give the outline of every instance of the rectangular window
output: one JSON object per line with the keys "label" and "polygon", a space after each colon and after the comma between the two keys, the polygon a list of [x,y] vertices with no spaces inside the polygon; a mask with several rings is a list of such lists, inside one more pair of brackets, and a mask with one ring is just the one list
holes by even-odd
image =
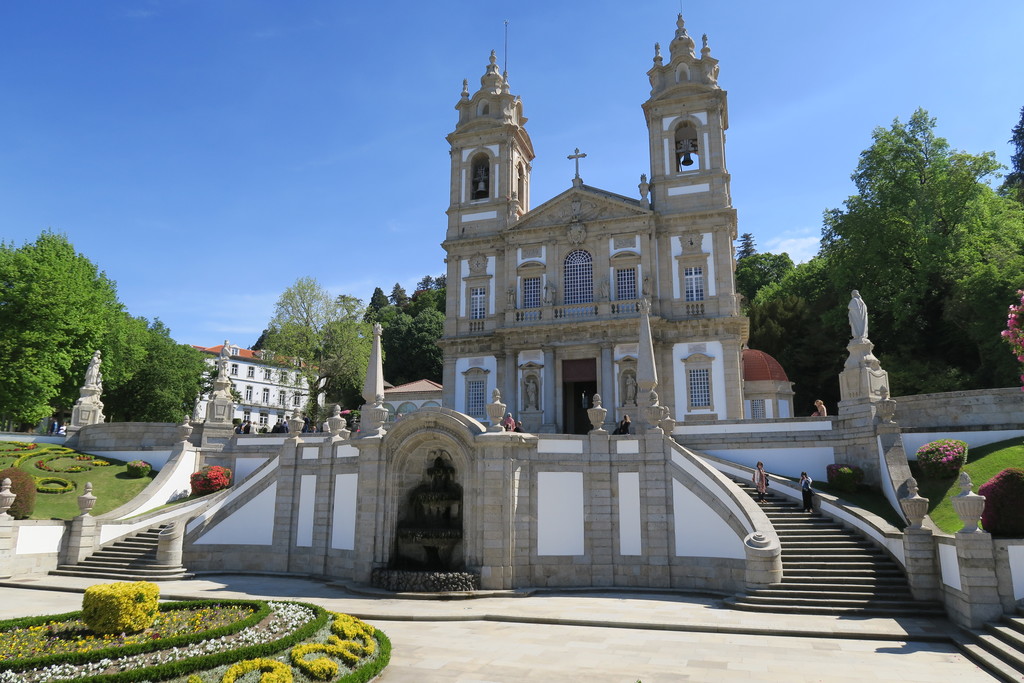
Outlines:
{"label": "rectangular window", "polygon": [[243,414],[243,420],[251,420],[251,413],[248,411],[244,411]]}
{"label": "rectangular window", "polygon": [[262,412],[259,415],[259,424],[261,427],[265,427],[268,425],[269,417],[268,413]]}
{"label": "rectangular window", "polygon": [[293,397],[293,406],[298,407],[300,407],[302,398],[300,394],[296,393]]}
{"label": "rectangular window", "polygon": [[688,371],[688,384],[689,402],[691,408],[711,408],[710,368],[693,368]]}
{"label": "rectangular window", "polygon": [[637,298],[637,293],[636,284],[637,280],[636,275],[636,267],[632,268],[624,268],[616,269],[616,300],[632,300]]}
{"label": "rectangular window", "polygon": [[254,378],[255,376],[255,367],[251,366],[247,366],[247,378]]}
{"label": "rectangular window", "polygon": [[538,308],[541,304],[541,277],[531,277],[523,278],[522,284],[523,288],[522,303],[522,308]]}
{"label": "rectangular window", "polygon": [[685,301],[703,301],[705,297],[705,293],[703,267],[688,267],[684,269],[685,285]]}
{"label": "rectangular window", "polygon": [[751,399],[751,419],[763,419],[766,417],[765,406],[765,399]]}
{"label": "rectangular window", "polygon": [[270,400],[270,388],[263,388],[262,393],[262,402],[265,404],[269,404]]}
{"label": "rectangular window", "polygon": [[230,370],[230,374],[233,376],[237,376],[239,368],[237,363],[232,363],[231,366]]}
{"label": "rectangular window", "polygon": [[286,393],[284,390],[280,390],[278,396],[278,403],[283,406],[286,405]]}
{"label": "rectangular window", "polygon": [[253,386],[246,386],[245,391],[244,397],[246,401],[252,401],[253,395]]}
{"label": "rectangular window", "polygon": [[483,319],[486,315],[486,288],[482,287],[473,287],[470,291],[470,319]]}
{"label": "rectangular window", "polygon": [[486,418],[486,413],[484,408],[485,402],[485,380],[471,380],[467,382],[467,402],[466,411],[468,415],[478,418],[481,417]]}
{"label": "rectangular window", "polygon": [[268,368],[263,370],[263,379],[266,381],[270,381],[271,379],[271,370]]}

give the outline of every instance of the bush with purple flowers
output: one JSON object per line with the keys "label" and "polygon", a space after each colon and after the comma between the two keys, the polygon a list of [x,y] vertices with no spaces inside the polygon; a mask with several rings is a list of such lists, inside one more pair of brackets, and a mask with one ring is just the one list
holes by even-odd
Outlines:
{"label": "bush with purple flowers", "polygon": [[986,498],[982,521],[985,531],[999,536],[1024,537],[1024,468],[1006,468],[979,488],[978,493]]}
{"label": "bush with purple flowers", "polygon": [[941,439],[922,445],[917,452],[917,460],[923,474],[930,478],[947,478],[955,476],[966,462],[968,451],[968,445],[963,441],[951,439]]}
{"label": "bush with purple flowers", "polygon": [[860,467],[843,464],[829,464],[826,469],[828,483],[834,486],[841,491],[850,492],[856,491],[858,486],[863,482],[864,475],[863,471]]}

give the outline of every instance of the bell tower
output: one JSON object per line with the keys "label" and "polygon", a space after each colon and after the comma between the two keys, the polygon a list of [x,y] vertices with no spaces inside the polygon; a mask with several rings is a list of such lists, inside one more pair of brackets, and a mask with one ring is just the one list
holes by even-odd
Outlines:
{"label": "bell tower", "polygon": [[670,45],[668,64],[663,58],[659,44],[655,44],[654,64],[648,72],[651,85],[651,96],[643,105],[649,130],[652,200],[655,210],[664,215],[684,211],[721,209],[731,207],[729,179],[725,161],[725,131],[728,127],[727,93],[718,86],[719,61],[711,57],[707,36],[703,36],[700,57],[695,55],[695,43],[686,30],[681,13],[677,18],[675,35]]}
{"label": "bell tower", "polygon": [[534,153],[532,143],[524,126],[526,122],[520,97],[510,94],[507,75],[499,72],[495,54],[493,50],[479,89],[470,96],[468,81],[464,81],[460,100],[455,107],[460,114],[455,130],[446,137],[450,144],[451,170],[447,240],[495,234],[527,212],[530,206],[530,174]]}

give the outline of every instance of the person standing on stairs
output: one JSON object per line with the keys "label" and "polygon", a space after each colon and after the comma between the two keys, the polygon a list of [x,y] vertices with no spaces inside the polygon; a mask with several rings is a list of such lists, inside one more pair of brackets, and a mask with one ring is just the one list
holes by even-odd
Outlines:
{"label": "person standing on stairs", "polygon": [[812,480],[806,472],[801,472],[800,485],[802,495],[803,507],[803,512],[813,512],[813,505],[812,501],[813,491],[811,487],[812,483]]}
{"label": "person standing on stairs", "polygon": [[758,460],[755,471],[754,469],[752,480],[756,488],[758,494],[757,501],[759,503],[763,503],[765,499],[765,495],[768,485],[768,476],[764,468],[763,462],[759,461]]}

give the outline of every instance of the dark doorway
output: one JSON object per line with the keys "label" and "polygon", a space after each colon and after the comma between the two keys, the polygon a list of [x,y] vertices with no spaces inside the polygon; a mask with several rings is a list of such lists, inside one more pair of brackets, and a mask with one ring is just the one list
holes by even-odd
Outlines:
{"label": "dark doorway", "polygon": [[587,411],[592,405],[592,397],[597,391],[596,359],[585,359],[563,360],[562,367],[563,429],[565,433],[576,434],[585,434],[589,432],[591,427]]}

